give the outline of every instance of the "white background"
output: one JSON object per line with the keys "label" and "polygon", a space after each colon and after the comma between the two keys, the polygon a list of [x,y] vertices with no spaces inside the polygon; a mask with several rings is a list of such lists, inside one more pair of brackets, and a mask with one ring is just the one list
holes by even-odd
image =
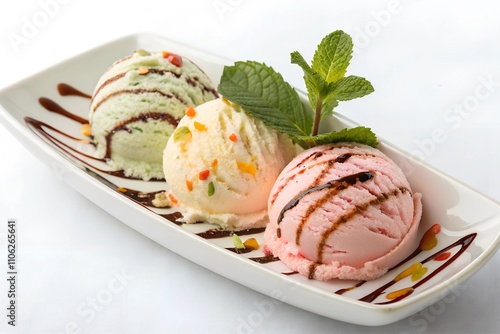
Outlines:
{"label": "white background", "polygon": [[[463,1],[454,0],[430,1],[271,1],[256,0],[158,1],[142,0],[134,2],[26,0],[3,2],[0,6],[0,87],[5,87],[88,49],[131,33],[151,32],[236,60],[257,60],[273,66],[294,86],[304,88],[299,68],[288,61],[290,52],[298,50],[309,60],[321,38],[333,30],[341,29],[353,36],[356,51],[348,72],[370,79],[376,92],[362,99],[341,104],[338,110],[359,123],[371,127],[378,135],[498,201],[500,197],[500,5],[495,0]],[[17,327],[6,326],[7,283],[0,274],[0,333],[377,333],[497,333],[500,329],[500,254],[496,254],[481,270],[446,299],[408,318],[387,326],[370,328],[335,321],[280,303],[258,317],[259,305],[269,298],[193,264],[135,232],[59,181],[52,170],[39,162],[0,125],[0,270],[6,273],[6,219],[16,218],[18,222],[19,267]],[[106,305],[90,305],[105,289],[114,291]]]}

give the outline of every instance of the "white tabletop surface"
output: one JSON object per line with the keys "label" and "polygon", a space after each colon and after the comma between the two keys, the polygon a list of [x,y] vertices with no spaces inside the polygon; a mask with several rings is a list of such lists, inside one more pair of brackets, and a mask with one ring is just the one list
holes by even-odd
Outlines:
{"label": "white tabletop surface", "polygon": [[[341,29],[353,36],[356,50],[349,72],[368,78],[376,88],[370,103],[353,101],[341,104],[338,111],[371,128],[383,138],[498,201],[500,196],[500,3],[496,1],[431,0],[330,1],[196,0],[127,2],[40,0],[2,2],[0,6],[0,87],[5,87],[92,47],[131,33],[152,32],[236,60],[258,60],[273,66],[292,84],[304,88],[299,68],[289,62],[289,53],[298,49],[308,60],[322,37],[334,30]],[[269,298],[200,267],[155,243],[121,223],[59,180],[53,170],[40,162],[0,125],[0,278],[0,333],[360,333],[498,333],[500,329],[500,253],[496,254],[479,272],[452,292],[452,296],[408,318],[386,326],[371,328],[348,324],[313,314],[283,303],[275,303],[271,311],[257,317],[258,305]],[[7,325],[7,222],[11,217],[17,220],[18,270],[16,327]],[[370,109],[358,110],[360,104]]]}

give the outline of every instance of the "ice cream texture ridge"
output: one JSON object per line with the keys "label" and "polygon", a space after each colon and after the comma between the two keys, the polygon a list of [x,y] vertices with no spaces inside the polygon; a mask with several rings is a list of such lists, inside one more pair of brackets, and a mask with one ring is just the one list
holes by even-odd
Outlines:
{"label": "ice cream texture ridge", "polygon": [[380,277],[410,253],[417,246],[417,231],[422,212],[421,193],[413,193],[407,180],[400,168],[379,150],[365,145],[350,143],[339,143],[319,146],[303,151],[283,170],[273,187],[269,199],[269,216],[270,222],[265,231],[265,252],[277,256],[290,268],[312,279],[327,280],[334,278],[357,280],[370,280]]}
{"label": "ice cream texture ridge", "polygon": [[163,163],[165,178],[170,188],[169,197],[171,203],[179,208],[183,215],[183,222],[209,221],[227,229],[236,229],[262,227],[267,224],[267,199],[275,180],[286,165],[296,154],[296,148],[288,137],[266,126],[259,120],[250,116],[234,104],[222,97],[205,103],[195,108],[188,108],[174,133],[170,138],[164,151],[164,159]]}
{"label": "ice cream texture ridge", "polygon": [[141,49],[128,56],[114,62],[105,72],[98,81],[92,96],[89,117],[92,138],[96,144],[98,158],[104,158],[115,170],[123,170],[126,176],[146,180],[163,178],[162,153],[168,139],[173,132],[187,107],[200,104],[218,97],[218,93],[207,75],[192,61],[177,54],[165,51],[151,52]]}

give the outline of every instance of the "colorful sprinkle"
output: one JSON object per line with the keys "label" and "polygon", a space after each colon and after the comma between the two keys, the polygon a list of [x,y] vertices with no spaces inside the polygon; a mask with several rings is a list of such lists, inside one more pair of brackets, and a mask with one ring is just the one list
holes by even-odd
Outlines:
{"label": "colorful sprinkle", "polygon": [[397,282],[411,275],[416,271],[422,267],[422,263],[418,262],[408,268],[404,270],[394,278],[393,282]]}
{"label": "colorful sprinkle", "polygon": [[433,248],[437,245],[437,240],[436,235],[440,232],[441,228],[439,224],[435,224],[425,232],[420,242],[419,246],[421,250],[427,251],[432,249]]}
{"label": "colorful sprinkle", "polygon": [[183,62],[182,61],[182,57],[179,56],[179,55],[165,51],[162,51],[162,56],[173,64],[173,65],[177,67],[181,67]]}
{"label": "colorful sprinkle", "polygon": [[428,267],[420,267],[412,274],[411,279],[413,281],[417,281],[423,277],[427,272],[428,271]]}
{"label": "colorful sprinkle", "polygon": [[233,142],[236,142],[237,141],[237,137],[236,134],[232,133],[229,137],[229,140]]}
{"label": "colorful sprinkle", "polygon": [[213,182],[210,182],[208,185],[208,189],[207,193],[209,197],[213,196],[215,192],[215,187]]}
{"label": "colorful sprinkle", "polygon": [[191,132],[187,126],[183,126],[176,128],[176,129],[173,134],[174,143],[175,142],[182,140],[185,141],[185,140],[189,140],[193,137],[192,136]]}
{"label": "colorful sprinkle", "polygon": [[211,164],[211,168],[213,169],[217,167],[218,163],[218,159],[214,159]]}
{"label": "colorful sprinkle", "polygon": [[192,191],[193,189],[193,185],[192,181],[188,180],[185,181],[186,184],[186,188],[187,186],[188,191]]}
{"label": "colorful sprinkle", "polygon": [[209,177],[210,173],[210,170],[207,169],[202,171],[199,174],[199,179],[201,180],[205,180]]}
{"label": "colorful sprinkle", "polygon": [[207,129],[207,127],[203,124],[195,121],[194,124],[195,129],[199,131],[206,131]]}
{"label": "colorful sprinkle", "polygon": [[257,171],[256,167],[253,164],[240,161],[237,161],[237,166],[239,170],[243,173],[245,173],[255,176],[255,175]]}
{"label": "colorful sprinkle", "polygon": [[448,252],[441,253],[434,257],[434,260],[437,261],[444,261],[451,257],[451,252],[448,251]]}
{"label": "colorful sprinkle", "polygon": [[81,126],[81,131],[82,135],[87,136],[85,137],[90,137],[91,135],[91,129],[90,124],[86,123]]}
{"label": "colorful sprinkle", "polygon": [[236,249],[245,249],[245,245],[244,244],[240,238],[236,233],[232,233],[232,235],[233,243]]}
{"label": "colorful sprinkle", "polygon": [[196,111],[194,107],[192,106],[191,106],[186,109],[185,114],[186,115],[191,118],[195,117],[196,115]]}
{"label": "colorful sprinkle", "polygon": [[260,246],[259,245],[258,241],[254,238],[249,238],[243,243],[245,247],[246,248],[254,250],[258,250]]}
{"label": "colorful sprinkle", "polygon": [[387,299],[391,300],[404,296],[406,296],[412,293],[414,289],[412,288],[405,288],[403,289],[402,289],[388,293],[386,296]]}

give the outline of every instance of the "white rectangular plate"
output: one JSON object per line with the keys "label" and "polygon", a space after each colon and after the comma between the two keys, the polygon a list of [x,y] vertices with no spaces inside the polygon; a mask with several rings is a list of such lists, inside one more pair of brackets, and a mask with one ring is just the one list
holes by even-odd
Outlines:
{"label": "white rectangular plate", "polygon": [[[126,188],[149,194],[167,188],[163,182],[147,182],[120,178],[101,171],[109,167],[79,153],[84,152],[92,155],[93,147],[85,142],[69,138],[65,134],[84,140],[80,132],[81,123],[59,113],[50,112],[40,104],[39,98],[45,97],[64,109],[84,119],[88,117],[89,98],[72,95],[61,95],[56,88],[62,83],[68,84],[90,95],[99,77],[112,62],[141,48],[153,51],[167,50],[188,57],[200,66],[217,85],[224,65],[232,63],[227,60],[154,35],[140,34],[126,37],[96,48],[26,79],[0,92],[0,119],[9,130],[40,159],[53,168],[59,178],[130,227],[180,255],[221,275],[255,290],[300,308],[331,318],[356,324],[375,326],[395,322],[414,313],[444,297],[449,290],[475,273],[496,251],[500,244],[500,203],[478,193],[456,180],[412,158],[392,145],[382,141],[380,148],[400,165],[415,191],[423,194],[424,214],[419,231],[419,238],[435,223],[441,226],[437,245],[432,250],[420,252],[403,265],[390,271],[379,279],[362,284],[352,289],[359,282],[336,280],[325,282],[314,281],[293,273],[280,261],[261,263],[255,260],[265,257],[261,250],[239,255],[227,248],[233,247],[232,237],[209,239],[197,234],[215,227],[208,224],[179,225],[163,217],[172,212],[167,209],[157,209],[140,203],[118,189]],[[397,282],[392,281],[402,270],[416,262],[423,262],[428,269],[426,275],[416,280],[407,277]],[[355,126],[355,123],[340,114],[328,124],[334,128]],[[413,287],[412,293],[401,299],[389,300],[388,293]],[[263,245],[262,231],[241,238],[254,237]],[[369,302],[359,300],[368,295],[373,297]]]}

